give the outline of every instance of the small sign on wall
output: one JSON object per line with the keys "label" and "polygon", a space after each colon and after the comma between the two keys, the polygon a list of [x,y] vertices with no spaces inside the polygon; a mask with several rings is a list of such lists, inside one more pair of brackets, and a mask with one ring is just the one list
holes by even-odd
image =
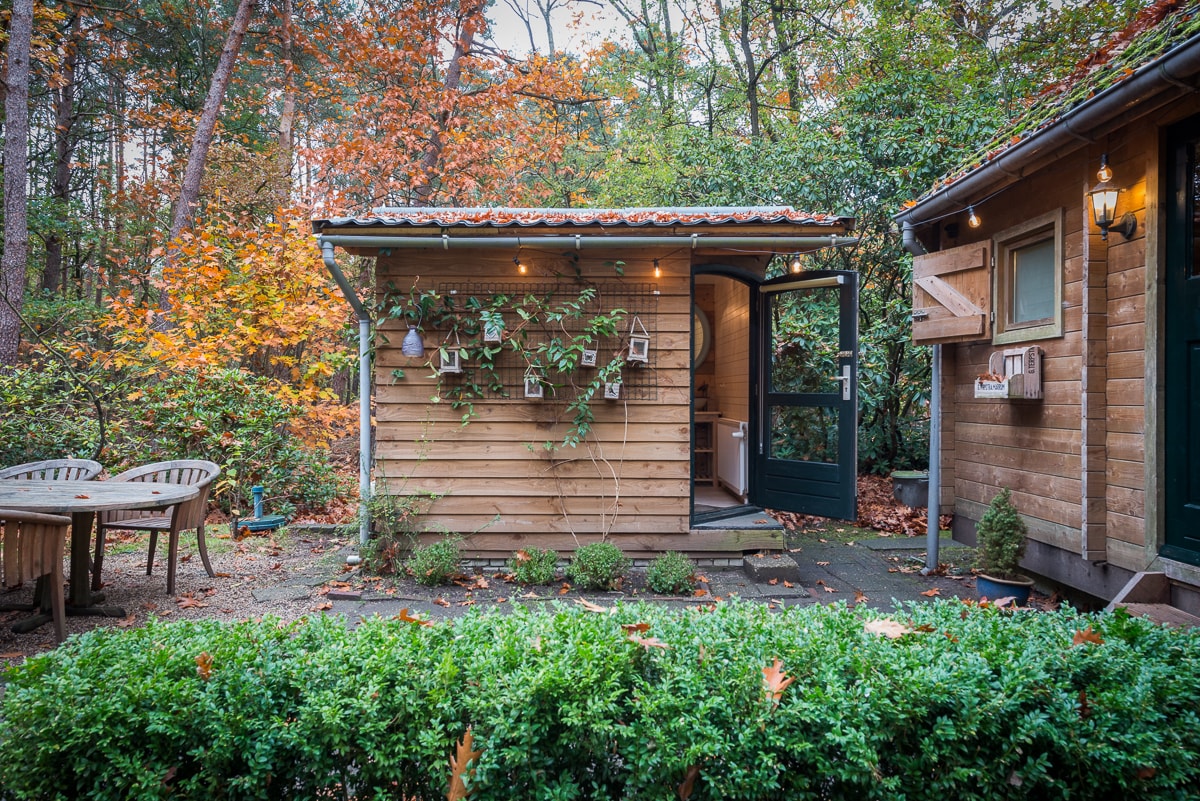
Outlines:
{"label": "small sign on wall", "polygon": [[1039,400],[1044,399],[1042,367],[1043,351],[1038,345],[992,352],[989,357],[989,372],[977,377],[974,387],[974,398],[984,398]]}

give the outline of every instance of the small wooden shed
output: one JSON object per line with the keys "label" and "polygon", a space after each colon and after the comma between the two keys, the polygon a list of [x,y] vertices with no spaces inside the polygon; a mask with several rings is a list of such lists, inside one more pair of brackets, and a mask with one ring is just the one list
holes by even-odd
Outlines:
{"label": "small wooden shed", "polygon": [[[1196,257],[1200,141],[1200,22],[1195,3],[1157,2],[1065,82],[1052,88],[975,159],[897,216],[914,257],[913,334],[916,343],[940,345],[940,503],[954,513],[956,538],[973,541],[975,525],[993,495],[1006,486],[1030,528],[1027,569],[1108,600],[1151,578],[1158,599],[1200,612],[1200,261]],[[1109,202],[1108,218],[1096,219],[1093,205]]]}
{"label": "small wooden shed", "polygon": [[[777,207],[641,209],[394,208],[378,210],[366,217],[315,220],[314,229],[328,257],[334,247],[376,259],[375,447],[374,492],[421,499],[421,523],[431,538],[447,532],[463,535],[471,556],[501,558],[528,546],[568,551],[606,537],[634,556],[676,550],[719,558],[782,545],[781,533],[760,510],[765,507],[853,517],[855,330],[809,353],[785,348],[788,331],[773,321],[800,302],[834,315],[834,326],[856,319],[856,274],[846,271],[792,271],[808,252],[851,245],[852,219]],[[826,369],[819,386],[802,387],[793,367],[801,359]],[[824,423],[818,458],[805,461],[805,442],[818,416]],[[770,376],[775,363],[790,370],[791,387]]]}

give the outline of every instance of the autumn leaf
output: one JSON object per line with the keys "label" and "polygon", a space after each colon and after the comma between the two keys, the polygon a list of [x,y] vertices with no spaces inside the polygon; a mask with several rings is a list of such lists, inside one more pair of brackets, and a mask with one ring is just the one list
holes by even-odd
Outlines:
{"label": "autumn leaf", "polygon": [[195,660],[197,667],[197,673],[201,680],[208,681],[211,675],[213,660],[212,656],[205,651],[196,657]]}
{"label": "autumn leaf", "polygon": [[766,698],[777,705],[787,687],[794,681],[794,677],[787,676],[786,672],[782,669],[782,662],[776,657],[772,665],[763,669],[763,681]]}
{"label": "autumn leaf", "polygon": [[622,624],[621,629],[630,634],[643,634],[649,631],[650,627],[650,624],[642,622],[644,623],[628,624]]}
{"label": "autumn leaf", "polygon": [[1104,643],[1103,638],[1089,626],[1083,630],[1077,631],[1074,636],[1072,645],[1077,646],[1086,643],[1090,643],[1100,645]]}
{"label": "autumn leaf", "polygon": [[1002,608],[1011,605],[1016,606],[1016,600],[1015,596],[1005,596],[992,602],[996,608]]}
{"label": "autumn leaf", "polygon": [[1085,690],[1081,690],[1078,695],[1079,707],[1079,714],[1081,718],[1088,718],[1091,714],[1091,707]]}
{"label": "autumn leaf", "polygon": [[439,597],[433,600],[432,603],[443,607],[447,607],[451,606],[450,602],[443,598]]}
{"label": "autumn leaf", "polygon": [[430,621],[414,617],[409,614],[407,606],[406,608],[402,608],[395,618],[400,621],[413,623],[422,626],[430,626],[434,625]]}
{"label": "autumn leaf", "polygon": [[179,609],[200,608],[208,607],[208,604],[197,599],[190,593],[185,593],[178,598],[176,602]]}
{"label": "autumn leaf", "polygon": [[868,596],[861,590],[856,589],[855,592],[854,603],[856,604],[865,602],[869,600]]}
{"label": "autumn leaf", "polygon": [[868,633],[873,634],[891,639],[898,639],[907,634],[912,633],[912,630],[900,622],[886,618],[871,620],[864,624],[864,630]]}
{"label": "autumn leaf", "polygon": [[450,787],[447,797],[447,801],[464,801],[470,793],[465,783],[474,775],[474,767],[468,768],[468,764],[477,759],[483,752],[473,750],[473,729],[469,726],[450,758],[451,778]]}
{"label": "autumn leaf", "polygon": [[778,584],[780,579],[776,578],[771,578],[767,583],[772,586],[774,586]]}
{"label": "autumn leaf", "polygon": [[632,634],[626,639],[647,649],[653,648],[668,649],[671,647],[655,637],[649,638],[644,638]]}
{"label": "autumn leaf", "polygon": [[326,611],[332,609],[333,606],[332,602],[327,601],[315,605],[311,607],[311,611]]}
{"label": "autumn leaf", "polygon": [[694,789],[694,785],[700,773],[700,766],[695,763],[686,769],[684,781],[678,786],[678,794],[680,801],[688,801]]}
{"label": "autumn leaf", "polygon": [[575,601],[587,611],[598,613],[610,613],[614,611],[613,609],[600,606],[585,599],[580,598]]}
{"label": "autumn leaf", "polygon": [[836,593],[839,591],[831,586],[826,585],[822,587],[826,593]]}
{"label": "autumn leaf", "polygon": [[817,561],[816,564],[817,566],[826,567],[830,565],[830,561]]}
{"label": "autumn leaf", "polygon": [[920,595],[928,597],[936,597],[941,595],[939,588],[935,587],[928,590],[921,592]]}
{"label": "autumn leaf", "polygon": [[26,655],[21,652],[6,652],[4,653],[0,653],[0,659],[13,659],[22,658]]}
{"label": "autumn leaf", "polygon": [[525,549],[520,549],[515,552],[515,561],[519,564],[530,561],[532,557],[530,555]]}

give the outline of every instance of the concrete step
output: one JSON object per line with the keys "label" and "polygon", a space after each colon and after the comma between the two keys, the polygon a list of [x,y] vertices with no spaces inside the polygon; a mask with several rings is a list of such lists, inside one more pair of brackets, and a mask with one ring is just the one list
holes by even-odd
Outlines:
{"label": "concrete step", "polygon": [[1177,627],[1195,627],[1200,626],[1200,617],[1196,616],[1165,603],[1117,603],[1116,607],[1125,609],[1131,616],[1146,617],[1160,624]]}

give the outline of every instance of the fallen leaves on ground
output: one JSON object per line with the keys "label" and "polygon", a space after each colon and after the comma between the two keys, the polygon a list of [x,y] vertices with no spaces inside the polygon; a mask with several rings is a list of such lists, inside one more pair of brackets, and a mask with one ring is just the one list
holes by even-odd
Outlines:
{"label": "fallen leaves on ground", "polygon": [[430,626],[434,625],[430,621],[415,617],[409,614],[408,608],[402,608],[395,618],[396,619],[403,622],[408,622],[422,626]]}
{"label": "fallen leaves on ground", "polygon": [[198,599],[191,593],[183,593],[176,601],[177,606],[181,609],[198,608],[203,608],[208,606],[208,604]]}
{"label": "fallen leaves on ground", "polygon": [[[924,535],[927,531],[927,516],[925,508],[904,506],[894,499],[891,477],[863,475],[857,479],[857,525],[881,532],[907,536]],[[790,532],[821,529],[830,522],[825,518],[771,510],[766,510]],[[942,515],[939,520],[940,529],[949,529],[953,519],[951,515]]]}
{"label": "fallen leaves on ground", "polygon": [[935,587],[928,590],[921,592],[920,595],[928,597],[936,597],[941,595],[940,588]]}
{"label": "fallen leaves on ground", "polygon": [[863,629],[868,633],[873,634],[891,639],[898,639],[907,634],[912,633],[912,629],[897,621],[886,618],[880,618],[866,622]]}

